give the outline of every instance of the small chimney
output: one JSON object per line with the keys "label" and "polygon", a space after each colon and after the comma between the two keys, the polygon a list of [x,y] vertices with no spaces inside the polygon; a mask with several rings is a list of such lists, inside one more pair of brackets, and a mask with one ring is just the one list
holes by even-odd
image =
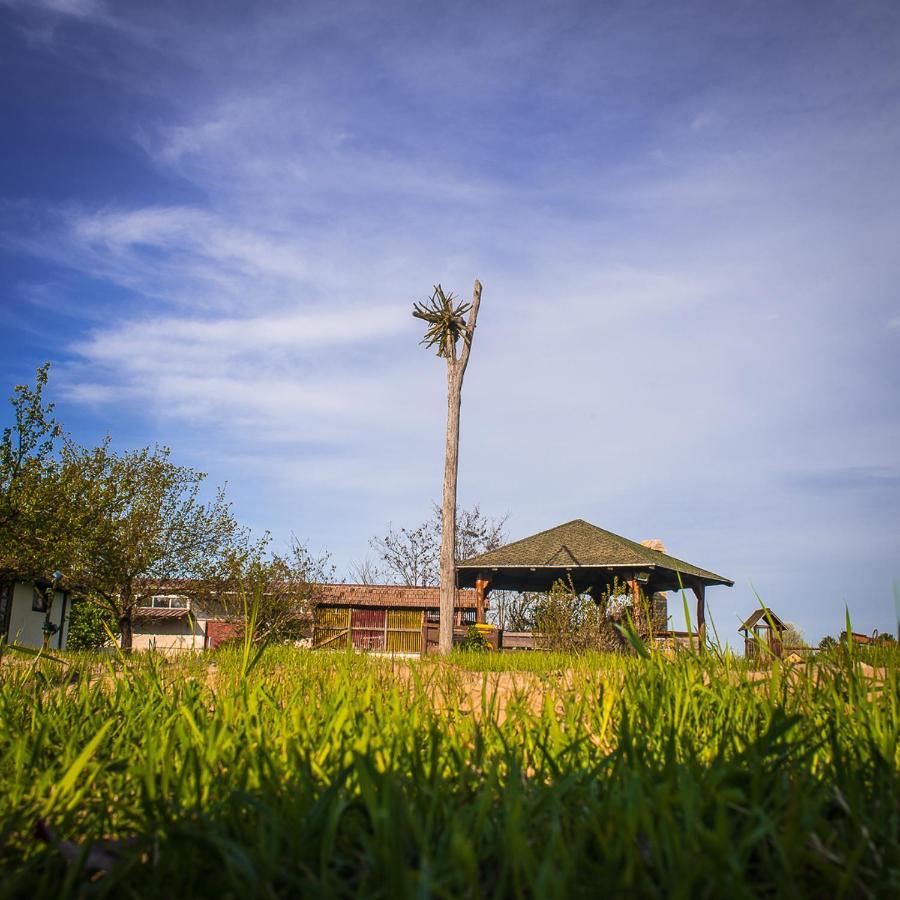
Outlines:
{"label": "small chimney", "polygon": [[[665,632],[668,627],[668,620],[667,597],[666,592],[655,592],[652,598],[652,619],[654,631],[658,634]],[[666,547],[662,541],[658,539],[647,539],[640,542],[643,547],[664,553],[668,552]]]}
{"label": "small chimney", "polygon": [[640,542],[642,546],[646,547],[650,549],[664,553],[668,552],[666,547],[660,539],[647,539]]}

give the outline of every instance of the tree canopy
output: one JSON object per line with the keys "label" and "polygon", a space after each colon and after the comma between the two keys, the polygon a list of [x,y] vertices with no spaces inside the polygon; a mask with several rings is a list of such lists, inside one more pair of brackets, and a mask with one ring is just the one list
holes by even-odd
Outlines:
{"label": "tree canopy", "polygon": [[164,589],[202,596],[222,584],[249,553],[249,534],[237,523],[222,488],[207,502],[200,497],[205,474],[172,462],[169,448],[159,447],[115,453],[106,442],[96,449],[69,448],[64,453],[63,469],[68,472],[70,489],[79,496],[83,511],[79,525],[80,541],[72,575],[86,595],[118,617],[123,649],[131,649],[133,610]]}
{"label": "tree canopy", "polygon": [[17,385],[10,399],[12,410],[12,423],[3,429],[0,439],[0,576],[14,574],[40,579],[48,576],[56,569],[55,558],[61,553],[53,538],[57,531],[54,523],[48,520],[59,498],[54,495],[58,486],[55,451],[62,432],[53,415],[53,405],[44,401],[44,392],[49,376],[49,363],[37,369],[35,385]]}
{"label": "tree canopy", "polygon": [[11,399],[13,416],[0,441],[0,575],[46,582],[58,571],[64,586],[114,615],[125,651],[131,648],[134,610],[168,585],[197,597],[222,595],[225,586],[240,580],[254,564],[261,564],[265,540],[255,542],[238,523],[221,487],[206,498],[203,493],[205,474],[175,463],[167,446],[117,452],[108,438],[95,447],[84,447],[65,434],[53,416],[53,405],[43,400],[50,366],[39,368],[34,386],[19,385]]}

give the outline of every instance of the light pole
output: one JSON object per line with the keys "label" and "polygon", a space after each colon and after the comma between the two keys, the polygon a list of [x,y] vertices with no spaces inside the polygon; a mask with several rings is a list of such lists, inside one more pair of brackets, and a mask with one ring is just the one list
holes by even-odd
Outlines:
{"label": "light pole", "polygon": [[45,590],[45,615],[44,622],[42,626],[42,650],[48,650],[50,646],[50,641],[53,635],[59,630],[59,626],[55,624],[51,621],[51,613],[56,591],[62,578],[62,574],[59,570],[53,572],[51,583]]}

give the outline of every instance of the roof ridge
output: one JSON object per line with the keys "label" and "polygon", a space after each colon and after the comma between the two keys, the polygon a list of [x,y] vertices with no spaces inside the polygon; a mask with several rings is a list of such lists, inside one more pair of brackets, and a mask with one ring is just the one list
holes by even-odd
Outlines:
{"label": "roof ridge", "polygon": [[[565,527],[579,523],[589,525],[591,524],[582,519],[575,519],[568,522],[563,523],[502,545],[469,558],[470,559],[475,559],[498,550],[511,548],[527,541],[529,541]],[[467,562],[469,560],[459,560],[457,565]]]}
{"label": "roof ridge", "polygon": [[562,543],[559,548],[549,557],[547,565],[563,554],[569,557],[569,559],[577,565],[581,566],[581,562],[579,559],[566,543]]}

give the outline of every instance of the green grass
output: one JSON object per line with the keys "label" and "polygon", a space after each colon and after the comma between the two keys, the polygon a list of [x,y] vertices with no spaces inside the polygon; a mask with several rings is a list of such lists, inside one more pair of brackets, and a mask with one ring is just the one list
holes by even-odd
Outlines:
{"label": "green grass", "polygon": [[[508,896],[897,896],[900,891],[898,784],[899,655],[884,654],[885,677],[873,683],[856,654],[838,653],[814,667],[772,668],[756,681],[743,662],[727,656],[571,657],[559,654],[461,655],[446,663],[404,661],[396,670],[389,659],[272,647],[257,660],[237,650],[171,660],[141,655],[126,662],[79,654],[64,657],[71,665],[4,656],[0,668],[0,896],[267,897],[299,895],[399,897]],[[129,838],[100,874],[83,865],[100,840]],[[56,845],[34,839],[38,820],[50,827]]]}

